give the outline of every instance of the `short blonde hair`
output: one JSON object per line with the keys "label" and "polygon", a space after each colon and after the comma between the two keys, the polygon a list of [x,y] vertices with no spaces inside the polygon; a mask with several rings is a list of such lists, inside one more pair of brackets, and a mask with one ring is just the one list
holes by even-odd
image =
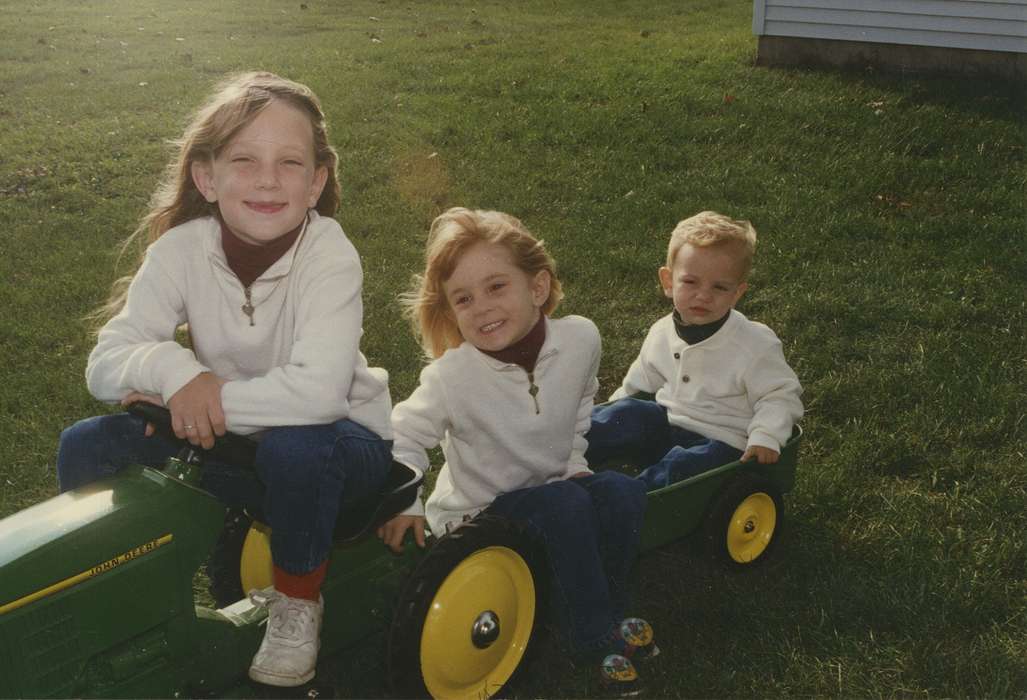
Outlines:
{"label": "short blonde hair", "polygon": [[518,218],[496,211],[474,210],[458,207],[449,209],[433,221],[427,240],[424,274],[414,276],[413,289],[400,297],[405,313],[426,355],[434,360],[448,349],[458,347],[464,341],[443,289],[444,284],[452,275],[462,255],[474,244],[482,242],[502,245],[510,252],[515,265],[532,278],[543,270],[550,275],[550,293],[540,310],[547,315],[555,309],[563,297],[561,285],[556,275],[556,266],[541,240],[536,239]]}
{"label": "short blonde hair", "polygon": [[672,267],[677,253],[686,243],[698,247],[721,246],[730,247],[737,251],[740,277],[744,282],[751,270],[757,239],[756,231],[748,220],[736,220],[713,211],[703,211],[678,223],[671,235],[667,257],[667,267]]}

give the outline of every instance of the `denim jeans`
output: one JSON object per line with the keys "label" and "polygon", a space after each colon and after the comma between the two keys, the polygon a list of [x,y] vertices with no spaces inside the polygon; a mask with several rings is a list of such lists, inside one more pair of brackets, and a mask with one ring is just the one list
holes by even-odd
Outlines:
{"label": "denim jeans", "polygon": [[[391,464],[391,444],[352,420],[344,419],[325,425],[271,428],[262,435],[256,454],[255,471],[207,460],[203,465],[201,486],[229,505],[246,507],[260,511],[272,529],[271,547],[273,564],[297,576],[315,569],[329,557],[337,515],[358,502],[377,493],[386,480]],[[145,420],[125,413],[83,419],[61,433],[57,462],[59,488],[63,492],[111,475],[134,463],[161,468],[169,457],[176,455],[185,444],[158,436],[145,437]]]}
{"label": "denim jeans", "polygon": [[739,459],[743,453],[731,445],[670,424],[664,407],[654,401],[626,398],[593,408],[590,431],[586,435],[589,445],[585,455],[590,464],[599,465],[614,459],[623,458],[626,453],[636,456],[645,468],[638,478],[646,483],[649,490],[661,488]]}
{"label": "denim jeans", "polygon": [[604,650],[616,623],[624,617],[628,601],[628,576],[639,549],[639,539],[646,503],[646,495],[643,483],[617,472],[609,471],[518,490],[498,496],[485,512],[528,524],[529,531],[543,542],[550,570],[549,600],[551,612],[575,653],[589,654]]}

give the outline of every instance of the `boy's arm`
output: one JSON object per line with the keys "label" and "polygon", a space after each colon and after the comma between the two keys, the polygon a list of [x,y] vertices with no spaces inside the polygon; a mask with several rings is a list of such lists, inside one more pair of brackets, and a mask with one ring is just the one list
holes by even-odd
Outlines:
{"label": "boy's arm", "polygon": [[754,413],[748,427],[747,452],[758,447],[766,448],[779,453],[789,438],[794,425],[803,416],[803,406],[800,398],[802,388],[797,376],[785,360],[780,342],[776,342],[771,348],[754,359],[745,375],[745,387]]}
{"label": "boy's arm", "polygon": [[655,362],[655,347],[658,342],[658,328],[655,324],[650,329],[638,355],[630,366],[620,387],[608,398],[611,401],[639,394],[653,394],[665,384],[665,378]]}

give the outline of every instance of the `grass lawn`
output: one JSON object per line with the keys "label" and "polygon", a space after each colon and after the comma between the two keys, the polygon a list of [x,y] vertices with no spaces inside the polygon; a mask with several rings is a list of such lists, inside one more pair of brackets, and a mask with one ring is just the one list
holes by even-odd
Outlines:
{"label": "grass lawn", "polygon": [[[664,653],[647,673],[648,697],[874,696],[1024,697],[1027,692],[1027,419],[1027,297],[1027,178],[1024,87],[991,81],[755,68],[750,3],[743,0],[615,2],[247,1],[210,3],[103,0],[2,2],[0,21],[0,374],[0,517],[55,494],[54,453],[61,428],[102,409],[86,392],[82,372],[92,343],[82,317],[102,300],[116,274],[116,245],[133,229],[188,113],[226,72],[263,67],[309,84],[322,98],[340,157],[344,202],[338,218],[363,256],[366,278],[365,354],[391,373],[394,400],[412,391],[422,362],[395,300],[419,264],[428,223],[442,208],[459,204],[514,212],[550,244],[568,293],[560,312],[589,315],[604,333],[601,397],[615,390],[653,320],[669,310],[655,279],[669,232],[679,219],[708,208],[752,220],[761,236],[752,286],[738,308],[775,329],[805,387],[806,431],[796,489],[787,501],[789,523],[775,560],[746,575],[730,576],[704,563],[687,540],[645,556],[638,567],[638,613],[654,622]],[[583,677],[548,648],[518,692],[525,697],[581,696]],[[326,659],[324,675],[342,695],[381,695],[376,669]]]}

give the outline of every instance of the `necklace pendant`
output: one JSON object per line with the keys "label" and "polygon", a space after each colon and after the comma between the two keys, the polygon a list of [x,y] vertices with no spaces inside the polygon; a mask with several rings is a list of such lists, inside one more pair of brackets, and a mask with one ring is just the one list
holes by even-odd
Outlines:
{"label": "necklace pendant", "polygon": [[534,403],[536,416],[540,414],[540,408],[537,396],[539,388],[534,382],[533,373],[529,373],[529,387],[528,392]]}
{"label": "necklace pendant", "polygon": [[241,308],[244,314],[248,316],[250,323],[248,324],[252,327],[255,325],[253,316],[255,308],[252,303],[250,286],[244,288],[245,301]]}
{"label": "necklace pendant", "polygon": [[243,313],[247,315],[249,319],[249,324],[251,327],[255,325],[253,317],[254,307],[248,299],[242,306],[241,309]]}

